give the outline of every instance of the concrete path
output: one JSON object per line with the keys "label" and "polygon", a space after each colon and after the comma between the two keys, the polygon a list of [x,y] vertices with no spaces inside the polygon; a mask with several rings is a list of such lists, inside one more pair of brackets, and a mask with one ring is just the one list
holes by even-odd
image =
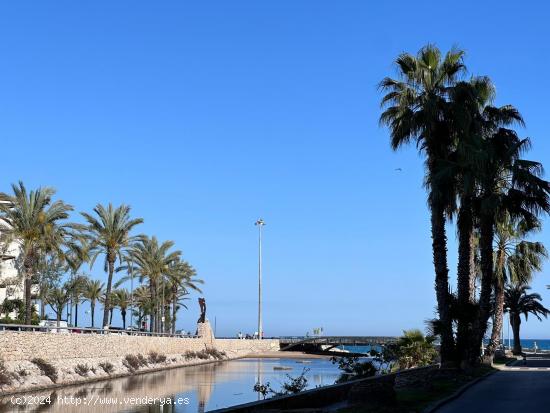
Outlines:
{"label": "concrete path", "polygon": [[521,361],[515,366],[510,367],[491,375],[470,388],[458,398],[437,410],[438,413],[491,412],[508,413],[549,411],[550,407],[550,359],[529,359],[525,366]]}

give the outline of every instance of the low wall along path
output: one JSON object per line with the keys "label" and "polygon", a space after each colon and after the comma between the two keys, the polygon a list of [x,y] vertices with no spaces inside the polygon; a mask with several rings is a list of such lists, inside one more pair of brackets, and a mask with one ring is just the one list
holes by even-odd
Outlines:
{"label": "low wall along path", "polygon": [[[224,353],[222,359],[233,359],[271,351],[279,351],[279,340],[271,339],[261,340],[215,339],[211,331],[210,324],[206,322],[198,326],[199,338],[132,336],[115,333],[107,334],[90,334],[4,331],[0,332],[0,360],[2,364],[0,371],[0,394],[27,390],[63,384],[68,384],[113,377],[135,374],[125,361],[127,355],[140,355],[149,361],[152,352],[166,357],[165,361],[159,362],[150,361],[139,368],[139,372],[149,371],[219,361],[214,355],[199,357],[192,354],[212,349]],[[31,361],[36,358],[44,359],[58,371],[58,378],[54,381],[49,378]],[[76,373],[75,368],[79,365],[90,366],[90,372],[84,377]],[[6,375],[13,377],[10,384],[1,384],[2,369]],[[109,362],[114,368],[109,374],[98,366]]]}

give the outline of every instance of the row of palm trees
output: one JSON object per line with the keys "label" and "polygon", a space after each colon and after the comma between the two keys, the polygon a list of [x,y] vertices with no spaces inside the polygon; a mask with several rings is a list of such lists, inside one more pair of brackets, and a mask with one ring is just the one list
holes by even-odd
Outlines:
{"label": "row of palm trees", "polygon": [[[103,305],[102,326],[108,326],[112,320],[113,309],[119,307],[124,325],[129,306],[136,310],[139,322],[149,316],[151,332],[174,332],[177,311],[185,306],[182,302],[191,291],[200,291],[199,285],[204,281],[197,279],[195,269],[183,259],[181,251],[175,250],[173,241],[159,242],[155,236],[133,235],[134,229],[144,221],[140,218],[131,218],[129,206],[97,205],[91,213],[81,212],[84,223],[69,222],[69,214],[74,208],[60,200],[53,200],[55,191],[49,187],[28,191],[23,183],[12,184],[12,194],[0,193],[0,247],[5,250],[15,244],[20,249],[16,264],[23,282],[26,324],[31,324],[33,285],[39,285],[38,294],[42,304],[42,317],[46,303],[50,305],[60,319],[64,306],[76,307],[73,313],[77,317],[79,303],[84,299],[90,302],[93,323],[94,312],[97,301]],[[107,275],[106,284],[90,279],[81,272],[86,263],[91,269],[99,257],[103,257],[103,267]],[[119,287],[127,281],[131,282],[132,292]],[[135,279],[140,285],[134,290],[132,285]],[[119,281],[114,281],[114,274],[120,274]]]}
{"label": "row of palm trees", "polygon": [[[426,45],[415,56],[404,52],[396,60],[398,78],[384,78],[380,84],[383,93],[381,123],[389,127],[391,148],[396,149],[413,142],[425,157],[425,185],[428,191],[428,203],[431,214],[431,231],[438,318],[435,327],[441,338],[441,359],[444,364],[459,364],[466,369],[482,361],[481,345],[489,326],[489,320],[494,315],[491,342],[486,351],[485,360],[491,360],[500,340],[506,282],[525,283],[538,270],[546,252],[541,243],[529,243],[526,238],[541,227],[540,216],[550,211],[550,184],[542,178],[542,164],[523,158],[530,146],[529,138],[520,138],[514,128],[525,124],[521,115],[512,105],[494,106],[495,89],[489,77],[473,76],[467,79],[463,50],[453,49],[444,55],[434,45]],[[447,254],[446,223],[456,219],[458,250],[456,291],[451,291]],[[480,292],[476,294],[476,284],[479,280]]]}

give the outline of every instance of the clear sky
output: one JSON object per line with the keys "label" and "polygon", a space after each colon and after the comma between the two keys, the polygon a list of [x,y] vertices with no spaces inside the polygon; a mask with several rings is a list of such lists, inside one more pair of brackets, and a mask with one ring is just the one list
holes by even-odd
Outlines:
{"label": "clear sky", "polygon": [[[0,118],[2,190],[21,178],[29,187],[48,185],[57,188],[59,196],[79,210],[89,211],[99,202],[128,203],[145,222],[140,231],[174,241],[206,282],[204,290],[211,322],[216,318],[219,336],[255,330],[257,294],[257,217],[265,218],[265,335],[300,334],[321,325],[327,334],[398,335],[404,328],[423,327],[423,320],[432,317],[435,305],[428,214],[422,182],[422,161],[413,147],[392,154],[386,130],[378,126],[380,96],[376,86],[384,76],[394,74],[393,59],[402,51],[414,52],[430,41],[445,49],[455,44],[467,50],[467,65],[473,74],[491,75],[498,88],[497,104],[514,103],[528,122],[524,134],[533,138],[532,158],[550,165],[547,100],[550,86],[544,74],[549,62],[549,7],[543,2],[481,1],[393,1],[389,2],[297,0],[257,1],[97,1],[90,2],[60,1],[3,2],[0,6]],[[550,322],[528,322],[523,328],[525,337],[550,338]],[[192,329],[199,313],[195,295],[188,311],[182,315],[179,327]],[[533,285],[550,306],[549,273],[541,274]],[[451,275],[456,273],[455,234],[451,228],[449,248]],[[550,247],[550,228],[538,236]],[[92,274],[104,278],[100,264]]]}

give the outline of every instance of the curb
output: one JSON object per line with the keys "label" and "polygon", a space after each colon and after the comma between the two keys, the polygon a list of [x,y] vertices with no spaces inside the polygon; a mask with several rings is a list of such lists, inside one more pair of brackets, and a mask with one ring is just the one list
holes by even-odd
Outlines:
{"label": "curb", "polygon": [[440,408],[461,396],[465,392],[471,387],[485,379],[491,375],[499,371],[500,370],[494,370],[489,372],[467,383],[461,387],[452,394],[443,399],[435,402],[422,411],[422,413],[433,413],[440,409]]}

